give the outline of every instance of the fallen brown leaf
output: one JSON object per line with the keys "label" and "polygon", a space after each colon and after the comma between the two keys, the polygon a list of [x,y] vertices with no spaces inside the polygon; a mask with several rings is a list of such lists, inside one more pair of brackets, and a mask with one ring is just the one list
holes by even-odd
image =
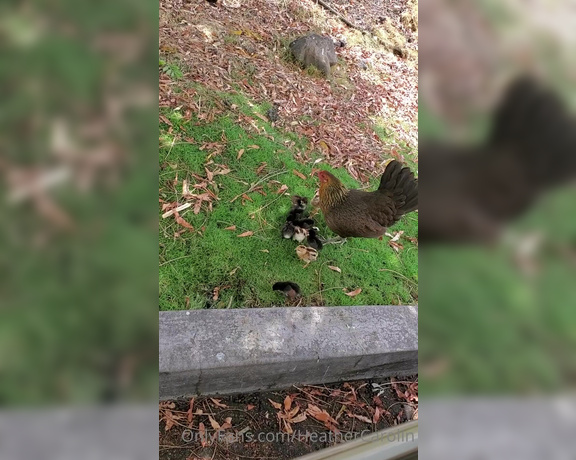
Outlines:
{"label": "fallen brown leaf", "polygon": [[335,266],[328,266],[328,268],[339,273],[341,273],[341,269],[339,267]]}
{"label": "fallen brown leaf", "polygon": [[380,419],[381,415],[381,412],[379,407],[376,407],[375,410],[374,415],[372,421],[375,424],[377,424]]}
{"label": "fallen brown leaf", "polygon": [[240,149],[238,152],[237,156],[237,160],[239,160],[244,153],[245,150],[244,149]]}
{"label": "fallen brown leaf", "polygon": [[213,429],[217,431],[221,429],[221,427],[219,423],[211,416],[209,414],[209,420]]}
{"label": "fallen brown leaf", "polygon": [[297,176],[303,180],[306,180],[306,176],[295,169],[293,169],[293,173]]}
{"label": "fallen brown leaf", "polygon": [[232,428],[232,424],[228,422],[226,422],[221,425],[220,430],[225,430],[231,428]]}
{"label": "fallen brown leaf", "polygon": [[222,408],[227,408],[228,406],[220,402],[222,401],[219,399],[210,398],[210,399],[217,407]]}
{"label": "fallen brown leaf", "polygon": [[284,411],[287,412],[289,411],[292,404],[292,398],[289,396],[291,395],[287,395],[284,401]]}
{"label": "fallen brown leaf", "polygon": [[225,230],[236,230],[236,226],[234,225],[228,227],[226,227]]}
{"label": "fallen brown leaf", "polygon": [[169,411],[165,411],[164,417],[165,421],[165,431],[168,431],[174,426],[175,422],[174,418],[173,413]]}
{"label": "fallen brown leaf", "polygon": [[349,417],[354,418],[355,418],[366,423],[371,424],[374,422],[368,418],[364,416],[348,412],[346,413]]}
{"label": "fallen brown leaf", "polygon": [[305,413],[302,413],[297,416],[288,420],[291,423],[299,423],[306,420],[307,418],[307,417]]}
{"label": "fallen brown leaf", "polygon": [[338,425],[338,421],[333,418],[324,410],[310,403],[309,402],[306,412],[312,417],[319,421],[323,422],[327,428],[334,431],[338,431],[335,425]]}
{"label": "fallen brown leaf", "polygon": [[345,293],[347,296],[352,297],[356,296],[357,295],[363,291],[361,290],[363,289],[359,288],[355,290],[350,292]]}
{"label": "fallen brown leaf", "polygon": [[195,215],[199,214],[199,213],[201,209],[202,204],[202,200],[200,198],[195,204],[194,209],[193,211]]}
{"label": "fallen brown leaf", "polygon": [[289,421],[284,420],[284,431],[288,434],[292,434],[293,432],[292,428],[291,427],[290,423],[287,422]]}
{"label": "fallen brown leaf", "polygon": [[202,447],[206,447],[207,443],[206,438],[206,432],[204,423],[200,422],[199,425],[199,431],[201,442]]}
{"label": "fallen brown leaf", "polygon": [[191,398],[189,405],[189,408],[187,412],[187,418],[189,425],[190,426],[191,426],[193,418],[193,409],[195,398]]}
{"label": "fallen brown leaf", "polygon": [[274,408],[279,409],[277,410],[281,410],[282,408],[282,404],[276,402],[270,399],[268,399]]}
{"label": "fallen brown leaf", "polygon": [[176,213],[175,218],[176,222],[180,225],[189,229],[192,231],[194,231],[194,227],[185,220],[180,216],[177,214]]}
{"label": "fallen brown leaf", "polygon": [[222,169],[214,172],[213,174],[216,175],[225,175],[230,173],[231,171],[230,169],[226,168]]}
{"label": "fallen brown leaf", "polygon": [[237,237],[248,237],[253,235],[255,233],[252,231],[247,231],[241,234],[237,235]]}

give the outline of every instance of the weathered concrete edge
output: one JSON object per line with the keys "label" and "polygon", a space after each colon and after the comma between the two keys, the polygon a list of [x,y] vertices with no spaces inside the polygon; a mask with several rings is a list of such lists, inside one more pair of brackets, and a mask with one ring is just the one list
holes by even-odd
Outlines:
{"label": "weathered concrete edge", "polygon": [[175,312],[160,312],[159,322],[160,326],[160,400],[197,394],[223,394],[285,388],[292,385],[329,383],[336,381],[417,374],[418,328],[417,306],[361,306],[357,307],[327,307],[181,311]]}

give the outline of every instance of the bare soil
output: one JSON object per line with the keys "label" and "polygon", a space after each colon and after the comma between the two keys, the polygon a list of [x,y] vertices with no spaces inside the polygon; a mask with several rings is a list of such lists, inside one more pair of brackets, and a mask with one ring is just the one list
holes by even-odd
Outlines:
{"label": "bare soil", "polygon": [[[293,387],[289,390],[213,397],[204,396],[160,403],[159,416],[160,460],[198,460],[211,459],[218,460],[265,459],[288,460],[326,447],[417,418],[418,408],[417,376],[408,378],[371,381],[359,381],[322,386]],[[374,387],[373,383],[380,385],[383,392]]]}

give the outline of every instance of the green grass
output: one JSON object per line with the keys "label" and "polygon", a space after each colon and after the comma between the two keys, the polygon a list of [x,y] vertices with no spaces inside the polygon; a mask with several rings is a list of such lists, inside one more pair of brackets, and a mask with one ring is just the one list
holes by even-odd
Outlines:
{"label": "green grass", "polygon": [[543,389],[558,390],[569,385],[575,370],[571,351],[576,345],[576,335],[573,325],[576,320],[573,298],[573,262],[554,247],[569,247],[573,243],[576,233],[576,219],[567,217],[573,208],[574,190],[563,190],[546,197],[542,206],[536,208],[515,225],[515,231],[521,234],[538,229],[547,235],[547,243],[537,258],[540,269],[539,276],[529,278],[523,275],[514,263],[513,249],[502,244],[488,250],[484,248],[424,248],[420,255],[421,269],[424,275],[421,287],[426,299],[419,327],[421,363],[434,362],[440,358],[449,364],[444,373],[435,377],[422,376],[427,394],[532,392]]}
{"label": "green grass", "polygon": [[160,58],[159,63],[159,69],[171,78],[175,80],[180,80],[183,76],[183,72],[177,64],[168,62]]}
{"label": "green grass", "polygon": [[[160,309],[261,307],[283,305],[285,298],[270,288],[274,282],[290,280],[299,284],[303,295],[302,305],[411,304],[417,300],[418,268],[418,247],[403,238],[404,249],[397,254],[385,241],[365,239],[351,239],[343,246],[328,245],[321,251],[318,260],[305,267],[295,254],[296,242],[282,239],[279,233],[291,204],[289,196],[275,193],[282,183],[289,187],[287,193],[305,196],[311,200],[317,188],[317,179],[310,176],[316,156],[312,154],[305,164],[296,160],[295,153],[304,152],[308,146],[307,141],[276,129],[252,114],[264,114],[267,107],[253,104],[238,94],[212,94],[216,105],[216,98],[235,108],[209,123],[203,123],[194,117],[188,120],[178,111],[167,111],[163,113],[172,123],[172,132],[167,124],[161,122],[160,171],[160,198],[168,202],[181,202],[182,179],[196,183],[192,173],[206,178],[206,169],[215,170],[221,165],[230,169],[230,173],[216,176],[210,188],[218,197],[211,212],[204,208],[195,216],[192,206],[180,214],[195,228],[174,239],[174,233],[182,229],[172,217],[160,220]],[[403,217],[390,231],[404,230],[406,236],[417,237],[417,214]],[[252,116],[260,130],[260,134],[249,133],[235,122],[239,112]],[[316,166],[332,171],[349,187],[360,187],[344,170],[335,170],[322,163]],[[257,182],[265,195],[255,192],[247,193],[252,201],[232,198],[244,193]],[[335,236],[326,227],[319,213],[315,219],[323,237]],[[223,151],[215,154],[210,148],[199,150],[203,143],[224,143]],[[344,294],[343,289],[350,291],[360,287],[363,292],[352,298]],[[245,231],[254,231],[253,236],[242,238],[236,236]],[[259,176],[256,171],[263,162],[268,163]],[[294,169],[307,176],[305,181],[293,173]],[[329,265],[340,267],[341,274],[329,269]],[[214,300],[214,291],[219,286],[219,299]],[[237,160],[238,153],[242,148],[245,153]],[[224,229],[233,225],[237,226],[234,231]],[[193,144],[182,139],[195,139]]]}

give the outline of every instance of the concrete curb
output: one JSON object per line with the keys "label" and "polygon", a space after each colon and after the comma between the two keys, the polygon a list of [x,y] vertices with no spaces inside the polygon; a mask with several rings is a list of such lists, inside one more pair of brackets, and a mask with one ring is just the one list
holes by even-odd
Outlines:
{"label": "concrete curb", "polygon": [[362,306],[349,307],[270,308],[226,310],[204,310],[160,312],[159,323],[159,362],[160,374],[159,395],[161,400],[200,394],[225,394],[285,388],[295,384],[317,384],[348,380],[417,374],[418,332],[418,309],[412,306]]}

